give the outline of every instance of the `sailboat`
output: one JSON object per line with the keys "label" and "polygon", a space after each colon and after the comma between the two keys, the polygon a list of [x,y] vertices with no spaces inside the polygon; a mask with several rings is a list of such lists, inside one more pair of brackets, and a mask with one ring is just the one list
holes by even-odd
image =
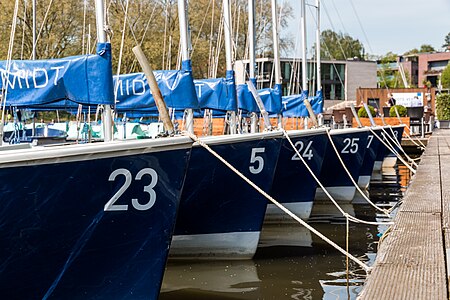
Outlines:
{"label": "sailboat", "polygon": [[[179,136],[168,139],[140,140],[123,142],[117,141],[88,144],[46,146],[8,145],[0,147],[0,176],[2,183],[0,218],[0,262],[0,296],[5,299],[53,298],[57,299],[74,298],[84,299],[91,298],[157,298],[160,288],[192,144],[191,138]],[[107,106],[112,104],[113,96],[111,61],[111,48],[104,33],[103,0],[96,1],[99,43],[96,54],[53,60],[27,61],[13,61],[7,69],[2,69],[2,86],[6,92],[2,100],[14,106],[15,101],[43,101],[43,106],[52,102],[63,101]]]}

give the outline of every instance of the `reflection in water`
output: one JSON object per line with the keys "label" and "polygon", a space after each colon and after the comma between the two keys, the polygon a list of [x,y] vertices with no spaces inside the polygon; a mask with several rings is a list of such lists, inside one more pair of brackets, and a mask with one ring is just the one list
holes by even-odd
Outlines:
{"label": "reflection in water", "polygon": [[[169,261],[162,288],[160,299],[356,299],[362,288],[365,278],[365,272],[355,263],[349,261],[349,278],[347,279],[345,256],[299,224],[286,222],[278,224],[265,224],[261,234],[259,247],[253,260],[213,262],[191,262]],[[401,200],[404,189],[409,180],[409,170],[400,166],[399,168],[383,169],[383,171],[373,175],[368,196],[378,205],[387,208],[395,206]],[[386,224],[381,226],[349,223],[349,252],[371,266],[375,261],[379,238],[387,228]],[[345,249],[346,242],[346,225],[345,218],[331,202],[314,203],[310,224],[319,231]],[[371,221],[389,221],[390,217],[380,213],[367,203],[361,195],[357,195],[353,201],[342,206],[344,211],[360,219]]]}

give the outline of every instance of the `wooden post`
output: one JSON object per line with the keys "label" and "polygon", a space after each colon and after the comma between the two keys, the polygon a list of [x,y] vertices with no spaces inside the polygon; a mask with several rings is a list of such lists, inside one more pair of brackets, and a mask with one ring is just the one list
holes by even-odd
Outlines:
{"label": "wooden post", "polygon": [[305,106],[307,109],[312,122],[315,127],[319,126],[318,125],[317,119],[315,115],[311,105],[308,99],[306,99],[302,102],[304,102]]}
{"label": "wooden post", "polygon": [[169,134],[174,133],[174,127],[171,120],[165,103],[159,88],[155,77],[152,69],[145,55],[142,51],[139,45],[132,49],[132,50],[136,57],[143,70],[149,84],[151,92],[155,101],[159,114],[163,122],[164,127]]}

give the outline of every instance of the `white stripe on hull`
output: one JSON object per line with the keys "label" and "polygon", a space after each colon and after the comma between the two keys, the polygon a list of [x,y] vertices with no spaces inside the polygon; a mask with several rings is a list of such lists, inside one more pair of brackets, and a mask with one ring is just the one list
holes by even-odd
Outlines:
{"label": "white stripe on hull", "polygon": [[[325,188],[331,195],[336,201],[349,202],[353,199],[354,196],[356,191],[356,187],[352,186],[337,186],[335,187],[325,187]],[[316,194],[315,199],[320,200],[329,200],[328,196],[327,196],[321,188],[317,188],[316,190]]]}
{"label": "white stripe on hull", "polygon": [[[286,208],[297,216],[306,221],[310,216],[313,204],[313,200],[308,202],[300,202],[280,203]],[[296,222],[294,219],[279,208],[273,204],[268,204],[267,207],[264,222],[268,222],[289,221]]]}
{"label": "white stripe on hull", "polygon": [[392,168],[396,165],[397,161],[397,157],[395,156],[396,157],[387,156],[389,157],[385,157],[383,161],[382,168]]}
{"label": "white stripe on hull", "polygon": [[372,176],[366,175],[368,176],[359,176],[358,181],[358,185],[360,188],[367,189],[369,185],[371,177]]}
{"label": "white stripe on hull", "polygon": [[173,235],[169,256],[172,258],[207,259],[217,260],[222,259],[251,259],[255,254],[259,240],[260,232],[256,231],[254,232],[243,232],[221,233],[208,234],[186,235]]}
{"label": "white stripe on hull", "polygon": [[373,171],[380,171],[382,167],[383,162],[381,161],[375,161],[374,164]]}

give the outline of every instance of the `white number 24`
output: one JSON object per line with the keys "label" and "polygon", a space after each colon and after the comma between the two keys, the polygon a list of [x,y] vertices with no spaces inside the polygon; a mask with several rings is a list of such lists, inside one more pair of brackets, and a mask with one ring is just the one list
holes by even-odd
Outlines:
{"label": "white number 24", "polygon": [[[307,160],[311,160],[313,157],[313,152],[311,148],[313,141],[309,141],[309,142],[306,146],[302,154],[302,151],[304,147],[304,143],[302,141],[298,141],[295,143],[295,147],[302,156],[303,157],[309,159]],[[300,157],[299,157],[296,152],[292,157],[291,160],[300,160]]]}
{"label": "white number 24", "polygon": [[[113,171],[110,175],[108,181],[114,181],[116,177],[120,175],[125,176],[125,182],[121,187],[111,198],[104,206],[104,211],[124,211],[128,210],[128,204],[114,204],[130,186],[132,182],[132,176],[130,171],[124,168],[120,168]],[[146,204],[141,204],[138,199],[134,198],[130,200],[133,207],[137,210],[147,210],[151,208],[155,203],[156,199],[156,193],[153,188],[156,186],[158,180],[158,176],[155,170],[151,168],[144,168],[139,171],[136,176],[134,180],[141,180],[143,176],[148,175],[151,177],[151,181],[148,185],[144,186],[144,192],[148,193],[149,198]]]}

